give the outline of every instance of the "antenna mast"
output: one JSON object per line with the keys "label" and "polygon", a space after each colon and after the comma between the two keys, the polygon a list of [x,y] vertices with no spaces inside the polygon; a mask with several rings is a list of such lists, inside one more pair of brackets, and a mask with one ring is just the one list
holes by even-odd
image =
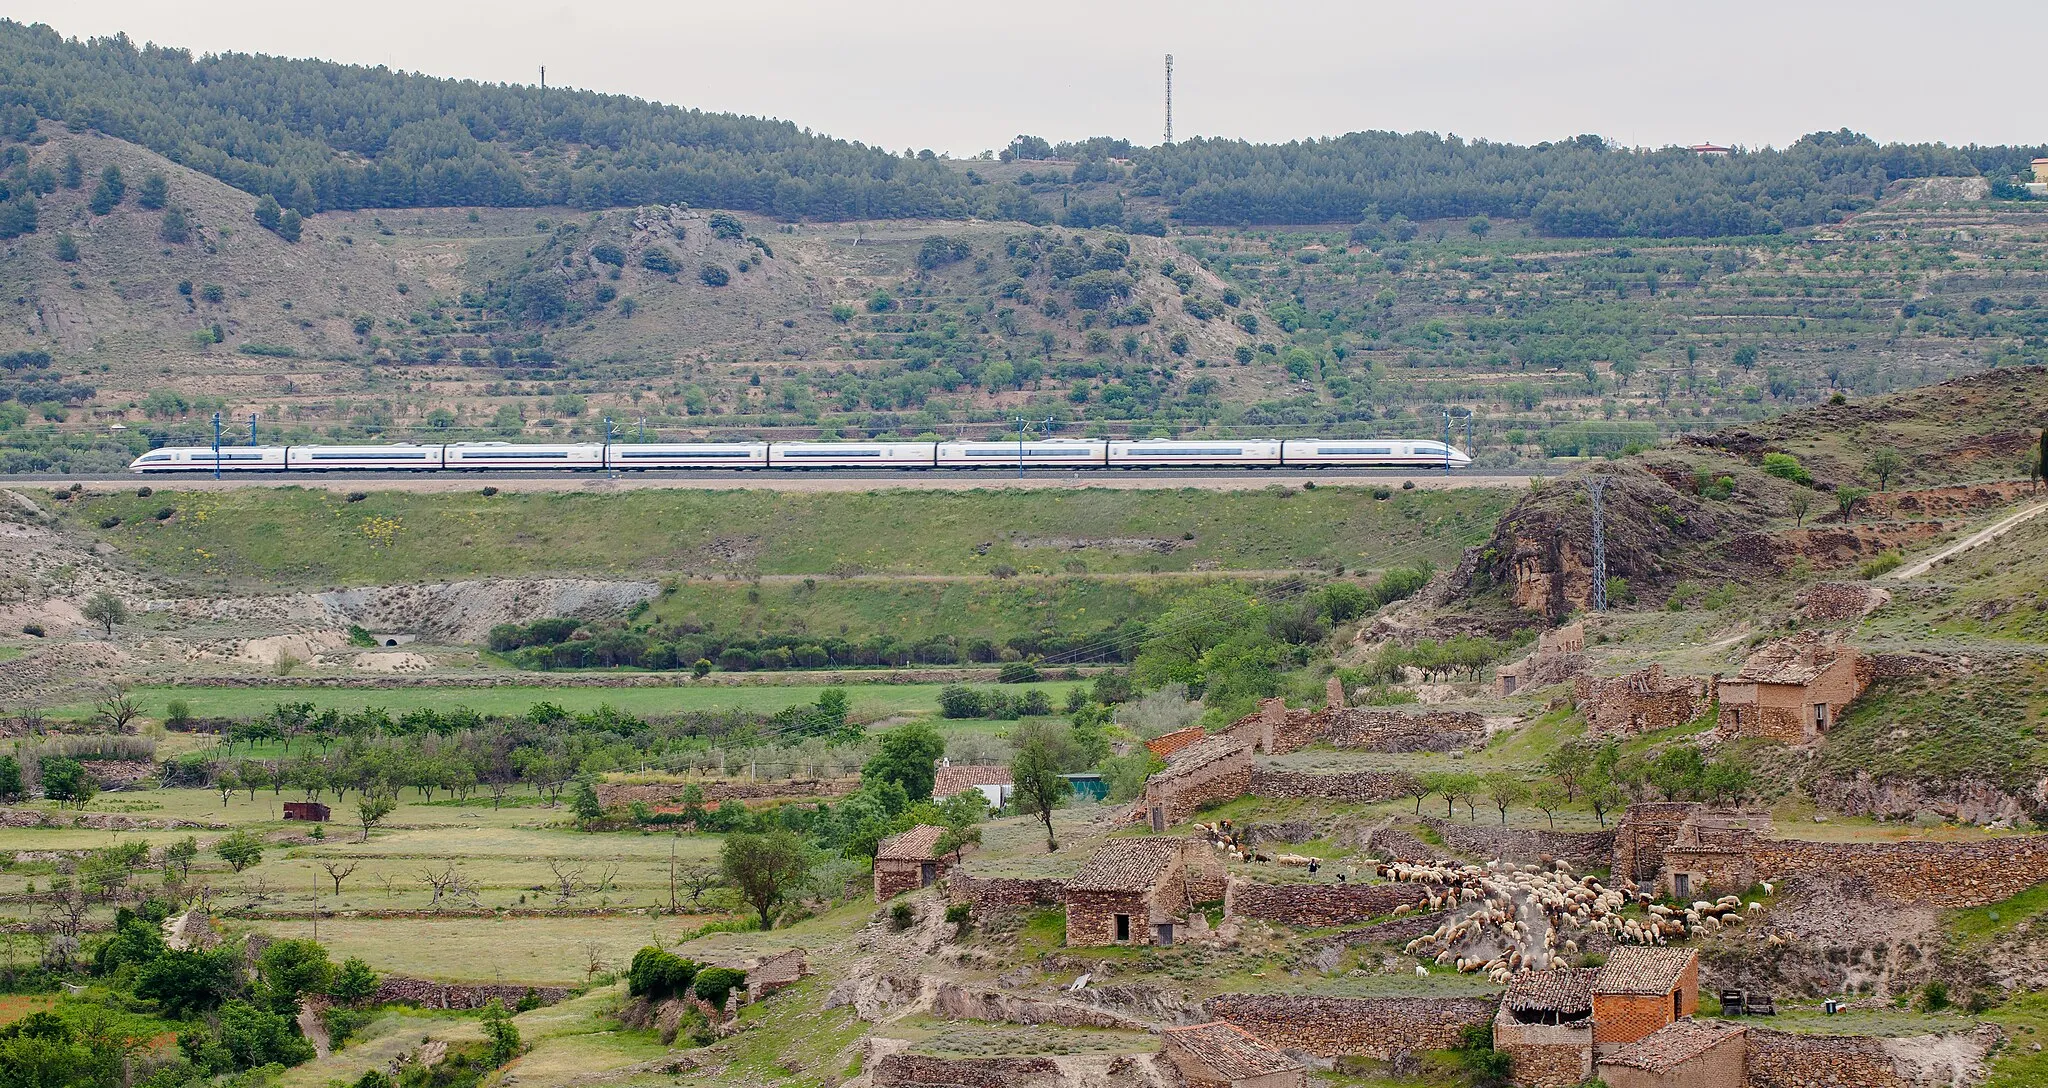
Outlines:
{"label": "antenna mast", "polygon": [[540,89],[544,92],[546,88],[546,84],[545,77],[546,69],[545,65],[539,66],[540,84]]}
{"label": "antenna mast", "polygon": [[1170,146],[1173,142],[1172,119],[1172,85],[1173,57],[1170,53],[1165,55],[1164,73],[1165,77],[1165,110],[1164,143]]}

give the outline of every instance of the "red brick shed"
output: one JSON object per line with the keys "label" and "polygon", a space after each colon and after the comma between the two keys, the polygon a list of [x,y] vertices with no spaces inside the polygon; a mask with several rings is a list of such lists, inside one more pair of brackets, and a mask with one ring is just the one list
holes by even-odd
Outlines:
{"label": "red brick shed", "polygon": [[284,819],[317,822],[327,822],[330,818],[330,808],[324,804],[316,802],[285,802],[284,807]]}

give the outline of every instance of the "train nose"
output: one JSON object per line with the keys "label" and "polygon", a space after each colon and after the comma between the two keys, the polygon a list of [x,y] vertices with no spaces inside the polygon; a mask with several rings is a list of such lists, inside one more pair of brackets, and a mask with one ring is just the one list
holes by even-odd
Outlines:
{"label": "train nose", "polygon": [[1472,462],[1472,458],[1468,454],[1461,452],[1453,451],[1453,464],[1457,467],[1468,467]]}

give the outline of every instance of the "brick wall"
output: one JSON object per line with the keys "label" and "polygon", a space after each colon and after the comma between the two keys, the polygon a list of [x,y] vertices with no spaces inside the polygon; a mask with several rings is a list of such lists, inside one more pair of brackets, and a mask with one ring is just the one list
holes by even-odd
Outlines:
{"label": "brick wall", "polygon": [[1260,766],[1251,768],[1249,792],[1262,798],[1319,798],[1368,803],[1397,799],[1407,795],[1413,780],[1411,776],[1398,772],[1357,772],[1322,774],[1282,770]]}
{"label": "brick wall", "polygon": [[1484,719],[1479,714],[1450,711],[1433,711],[1421,714],[1354,708],[1325,711],[1317,739],[1334,747],[1382,752],[1449,751],[1484,743],[1486,732]]}
{"label": "brick wall", "polygon": [[1425,816],[1422,822],[1431,828],[1448,848],[1463,854],[1521,862],[1532,862],[1544,859],[1562,859],[1576,869],[1587,870],[1609,866],[1615,848],[1616,832],[1558,832],[1539,829],[1513,829],[1482,823],[1460,822]]}
{"label": "brick wall", "polygon": [[1322,927],[1350,924],[1385,915],[1400,906],[1421,907],[1429,893],[1420,884],[1402,883],[1350,885],[1304,884],[1263,884],[1232,881],[1225,896],[1225,915],[1247,917],[1291,926]]}
{"label": "brick wall", "polygon": [[956,871],[948,874],[943,883],[943,892],[950,903],[967,903],[977,918],[996,912],[1040,906],[1058,905],[1062,899],[1065,883],[1059,879],[980,878]]}
{"label": "brick wall", "polygon": [[1751,1026],[1747,1033],[1747,1088],[1908,1088],[1909,1082],[1899,1075],[1880,1038],[1790,1034]]}
{"label": "brick wall", "polygon": [[1573,679],[1573,700],[1586,719],[1589,733],[1595,736],[1631,736],[1685,724],[1702,714],[1711,702],[1712,680],[1699,677],[1668,677],[1659,664],[1622,676],[1600,677],[1581,675]]}
{"label": "brick wall", "polygon": [[1594,1039],[1596,1044],[1625,1044],[1644,1037],[1682,1017],[1695,1015],[1698,1005],[1698,959],[1695,955],[1678,978],[1675,1008],[1673,993],[1650,995],[1600,993],[1596,982],[1593,1002]]}
{"label": "brick wall", "polygon": [[1494,1014],[1496,1002],[1489,998],[1347,998],[1286,995],[1224,994],[1203,1002],[1205,1014],[1235,1024],[1274,1047],[1328,1057],[1354,1055],[1386,1060],[1399,1053],[1451,1048],[1457,1044],[1465,1027],[1486,1023]]}

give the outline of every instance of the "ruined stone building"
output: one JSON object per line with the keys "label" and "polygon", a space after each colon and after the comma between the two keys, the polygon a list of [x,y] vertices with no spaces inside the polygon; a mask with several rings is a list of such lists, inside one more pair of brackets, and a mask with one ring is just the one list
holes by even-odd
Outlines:
{"label": "ruined stone building", "polygon": [[1165,759],[1182,750],[1206,739],[1209,735],[1203,727],[1196,725],[1164,734],[1145,742],[1146,749],[1159,758]]}
{"label": "ruined stone building", "polygon": [[1511,979],[1494,1020],[1494,1047],[1512,1055],[1517,1083],[1532,1088],[1574,1088],[1592,1076],[1594,1044],[1592,988],[1599,969],[1560,969],[1521,972]]}
{"label": "ruined stone building", "polygon": [[1758,737],[1798,744],[1816,741],[1831,729],[1843,711],[1868,687],[1874,675],[1874,664],[1867,655],[1816,632],[1766,644],[1750,656],[1736,676],[1719,682],[1719,697],[1722,708],[1717,731],[1726,738]]}
{"label": "ruined stone building", "polygon": [[873,871],[874,894],[879,903],[904,892],[930,886],[944,876],[950,867],[951,857],[937,853],[937,845],[945,828],[929,825],[916,825],[908,830],[883,840],[878,848]]}
{"label": "ruined stone building", "polygon": [[1146,783],[1145,790],[1129,817],[1133,822],[1147,821],[1155,832],[1186,819],[1203,805],[1231,800],[1250,792],[1252,765],[1251,752],[1242,742],[1219,734],[1184,748],[1167,758],[1168,767],[1152,776]]}
{"label": "ruined stone building", "polygon": [[1528,656],[1512,664],[1500,667],[1496,673],[1496,694],[1504,697],[1520,691],[1560,682],[1574,675],[1583,667],[1585,640],[1583,624],[1573,623],[1539,634],[1536,649]]}
{"label": "ruined stone building", "polygon": [[1591,988],[1594,1045],[1596,1057],[1603,1057],[1697,1011],[1698,997],[1698,954],[1697,949],[1632,945],[1617,946],[1599,970]]}
{"label": "ruined stone building", "polygon": [[1627,737],[1682,725],[1702,715],[1711,704],[1715,681],[1705,677],[1667,677],[1661,665],[1654,665],[1622,676],[1600,677],[1581,675],[1573,680],[1574,702],[1583,715],[1590,735],[1597,737]]}
{"label": "ruined stone building", "polygon": [[1220,1020],[1194,1026],[1162,1029],[1163,1053],[1179,1071],[1187,1088],[1305,1088],[1308,1079],[1304,1065],[1240,1028]]}
{"label": "ruined stone building", "polygon": [[1067,908],[1066,943],[1071,946],[1096,946],[1116,944],[1171,945],[1186,928],[1197,903],[1220,899],[1224,891],[1224,873],[1212,850],[1198,840],[1159,836],[1116,839],[1102,846],[1064,887],[1063,898]]}
{"label": "ruined stone building", "polygon": [[1350,708],[1339,703],[1313,710],[1287,708],[1280,698],[1264,700],[1258,713],[1235,721],[1223,733],[1255,751],[1270,755],[1285,754],[1318,742],[1340,748],[1386,752],[1449,751],[1485,743],[1486,723],[1478,713],[1438,710],[1414,713],[1384,708]]}
{"label": "ruined stone building", "polygon": [[1597,1076],[1611,1088],[1741,1088],[1748,1083],[1748,1052],[1747,1029],[1732,1023],[1683,1018],[1601,1058],[1596,1064]]}

